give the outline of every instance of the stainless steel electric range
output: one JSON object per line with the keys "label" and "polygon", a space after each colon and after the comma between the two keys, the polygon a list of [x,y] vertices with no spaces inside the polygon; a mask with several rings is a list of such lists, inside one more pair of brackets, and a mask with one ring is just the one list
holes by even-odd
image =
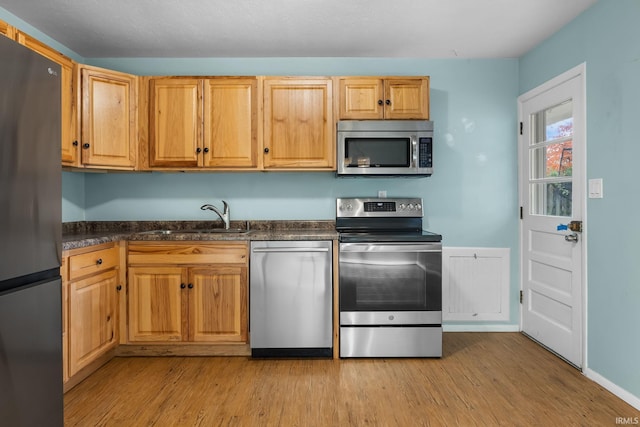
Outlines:
{"label": "stainless steel electric range", "polygon": [[339,299],[340,321],[340,357],[442,357],[442,235],[422,230],[423,202],[418,198],[338,198],[336,210],[336,228],[339,233]]}

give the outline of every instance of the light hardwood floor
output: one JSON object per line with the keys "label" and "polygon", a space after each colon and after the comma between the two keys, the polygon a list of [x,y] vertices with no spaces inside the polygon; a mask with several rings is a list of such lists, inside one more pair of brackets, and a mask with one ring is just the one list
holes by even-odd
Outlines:
{"label": "light hardwood floor", "polygon": [[252,360],[246,357],[123,357],[114,359],[65,395],[65,426],[388,426],[568,426],[616,426],[616,417],[635,417],[640,415],[638,411],[584,376],[578,371],[519,333],[444,333],[444,357],[439,359]]}

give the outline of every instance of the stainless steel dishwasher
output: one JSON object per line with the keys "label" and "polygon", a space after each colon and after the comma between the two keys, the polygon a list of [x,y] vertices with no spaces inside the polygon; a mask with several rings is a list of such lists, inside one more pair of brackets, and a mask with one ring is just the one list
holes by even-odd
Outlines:
{"label": "stainless steel dishwasher", "polygon": [[331,357],[333,352],[332,313],[332,241],[252,241],[251,245],[250,274],[250,342],[252,357]]}

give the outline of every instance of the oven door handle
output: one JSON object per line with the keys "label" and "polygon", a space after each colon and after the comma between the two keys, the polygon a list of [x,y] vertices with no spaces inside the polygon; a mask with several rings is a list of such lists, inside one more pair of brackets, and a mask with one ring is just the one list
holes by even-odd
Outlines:
{"label": "oven door handle", "polygon": [[358,252],[362,253],[377,252],[401,252],[424,253],[441,253],[442,251],[440,244],[428,245],[430,244],[411,244],[407,245],[379,244],[358,244],[344,243],[340,245],[340,252]]}

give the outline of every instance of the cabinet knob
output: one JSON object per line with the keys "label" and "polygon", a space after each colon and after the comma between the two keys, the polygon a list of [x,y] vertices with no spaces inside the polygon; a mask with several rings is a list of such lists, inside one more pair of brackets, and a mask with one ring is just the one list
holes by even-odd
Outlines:
{"label": "cabinet knob", "polygon": [[188,284],[188,288],[191,289],[193,289],[194,285],[193,287],[193,284],[189,283],[191,284]]}
{"label": "cabinet knob", "polygon": [[186,285],[183,283],[181,283],[180,286],[181,289],[185,289]]}
{"label": "cabinet knob", "polygon": [[118,290],[116,291],[121,291],[122,289],[122,285],[117,285],[116,289]]}
{"label": "cabinet knob", "polygon": [[72,145],[77,147],[79,144],[77,140],[76,140],[72,142]]}
{"label": "cabinet knob", "polygon": [[211,150],[207,147],[204,148],[204,153],[207,153]]}
{"label": "cabinet knob", "polygon": [[380,99],[379,101],[378,99],[378,103],[377,101],[378,105],[383,105],[383,101]]}
{"label": "cabinet knob", "polygon": [[199,153],[197,154],[201,153],[202,150],[199,146],[196,150],[196,153]]}
{"label": "cabinet knob", "polygon": [[267,147],[268,148],[264,148],[264,153],[269,153],[269,148]]}
{"label": "cabinet knob", "polygon": [[391,105],[391,102],[388,98],[385,102],[386,105]]}
{"label": "cabinet knob", "polygon": [[90,146],[90,144],[89,143],[85,143],[82,145],[84,149],[88,149]]}
{"label": "cabinet knob", "polygon": [[103,262],[104,261],[100,258],[96,261],[97,265],[101,265]]}

